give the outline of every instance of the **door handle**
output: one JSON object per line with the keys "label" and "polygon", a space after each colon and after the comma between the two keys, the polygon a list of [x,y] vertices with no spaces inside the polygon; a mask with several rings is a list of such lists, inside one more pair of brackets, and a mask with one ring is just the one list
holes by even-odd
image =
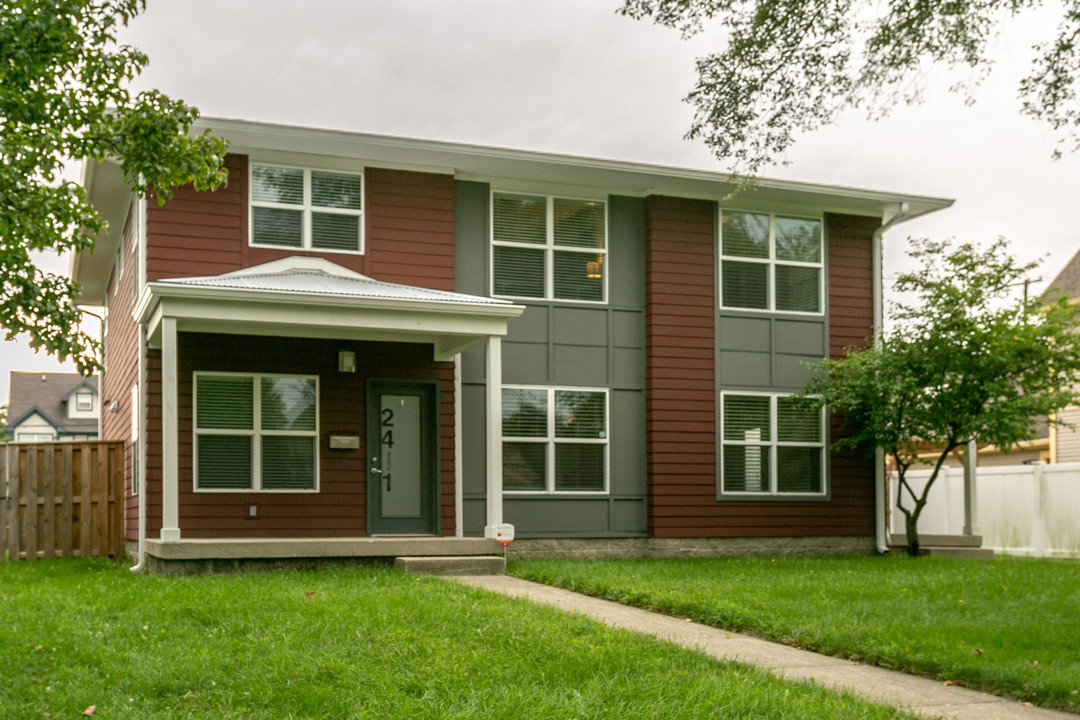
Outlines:
{"label": "door handle", "polygon": [[371,467],[371,473],[375,474],[379,474],[381,475],[383,471],[381,469],[373,467],[372,469]]}

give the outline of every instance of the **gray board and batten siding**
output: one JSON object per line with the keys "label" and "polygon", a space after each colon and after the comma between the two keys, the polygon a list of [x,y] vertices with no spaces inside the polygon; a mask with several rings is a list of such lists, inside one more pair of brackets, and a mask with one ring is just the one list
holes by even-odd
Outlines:
{"label": "gray board and batten siding", "polygon": [[[515,299],[528,307],[521,317],[511,322],[502,344],[504,385],[603,388],[609,391],[609,485],[607,493],[512,493],[503,495],[504,520],[515,525],[517,537],[644,537],[647,533],[646,495],[644,202],[637,198],[610,196],[608,200],[608,300],[607,304]],[[482,536],[485,516],[485,389],[486,375],[485,350],[481,347],[463,353],[461,369],[462,393],[461,401],[464,534]],[[490,185],[458,180],[455,184],[456,291],[490,296]]]}

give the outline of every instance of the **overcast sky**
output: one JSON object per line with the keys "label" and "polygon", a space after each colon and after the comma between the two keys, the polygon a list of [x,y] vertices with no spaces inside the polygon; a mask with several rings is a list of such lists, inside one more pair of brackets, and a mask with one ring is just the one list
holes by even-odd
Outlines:
{"label": "overcast sky", "polygon": [[[395,135],[724,171],[728,169],[700,144],[682,139],[693,117],[683,99],[694,82],[694,58],[720,46],[723,38],[714,32],[685,41],[674,31],[615,15],[619,0],[456,0],[452,2],[433,0],[149,0],[147,9],[122,37],[149,54],[150,64],[135,87],[159,89],[199,107],[204,115]],[[1032,44],[1051,37],[1057,18],[1046,8],[1011,22],[993,42],[996,66],[971,107],[944,91],[956,78],[938,72],[921,79],[931,100],[924,106],[897,108],[888,119],[873,124],[854,114],[839,125],[802,138],[786,159],[789,164],[762,171],[765,176],[954,198],[954,207],[892,229],[886,238],[886,278],[904,266],[908,235],[987,242],[1004,235],[1024,260],[1047,256],[1034,288],[1042,289],[1080,247],[1080,235],[1075,230],[1080,184],[1080,154],[1051,161],[1055,141],[1047,128],[1020,116],[1015,87],[1029,66]],[[60,370],[55,360],[32,354],[25,344],[0,343],[0,402],[7,397],[8,370]]]}

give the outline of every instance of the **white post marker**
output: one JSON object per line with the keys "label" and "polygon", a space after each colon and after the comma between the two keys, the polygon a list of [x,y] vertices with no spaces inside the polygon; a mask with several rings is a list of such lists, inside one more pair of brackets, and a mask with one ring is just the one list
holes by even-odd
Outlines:
{"label": "white post marker", "polygon": [[498,543],[504,549],[504,561],[507,556],[507,550],[514,538],[514,525],[507,523],[501,523],[493,527],[494,537]]}

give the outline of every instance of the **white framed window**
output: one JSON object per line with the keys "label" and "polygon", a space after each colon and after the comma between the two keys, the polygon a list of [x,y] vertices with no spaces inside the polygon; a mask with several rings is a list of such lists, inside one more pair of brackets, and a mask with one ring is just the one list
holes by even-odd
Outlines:
{"label": "white framed window", "polygon": [[257,246],[293,248],[328,252],[363,253],[363,229],[364,186],[362,173],[357,173],[253,164],[250,168],[250,244]]}
{"label": "white framed window", "polygon": [[722,210],[720,224],[720,304],[722,308],[814,314],[823,313],[823,236],[821,219],[759,213]]}
{"label": "white framed window", "polygon": [[75,397],[76,403],[76,410],[82,412],[88,412],[93,410],[93,397],[91,392],[77,392]]}
{"label": "white framed window", "polygon": [[318,443],[318,376],[195,372],[194,377],[193,421],[195,440],[195,491],[317,491],[319,472]]}
{"label": "white framed window", "polygon": [[555,196],[494,192],[491,196],[492,256],[491,279],[492,294],[497,296],[597,303],[606,302],[607,274],[607,210],[605,201],[561,198]]}
{"label": "white framed window", "polygon": [[54,435],[46,433],[17,433],[15,442],[37,443],[42,442],[52,442],[57,439]]}
{"label": "white framed window", "polygon": [[721,396],[721,495],[824,496],[826,492],[825,411],[812,399],[792,395],[736,392],[723,392]]}
{"label": "white framed window", "polygon": [[132,496],[137,496],[139,489],[139,409],[140,405],[139,398],[138,383],[134,383],[131,388],[130,416],[131,420],[130,436],[131,446],[130,460],[131,464],[130,471],[130,488]]}
{"label": "white framed window", "polygon": [[554,493],[606,493],[608,488],[609,447],[608,438],[608,393],[605,389],[534,387],[530,386],[504,386],[502,390],[503,492]]}

